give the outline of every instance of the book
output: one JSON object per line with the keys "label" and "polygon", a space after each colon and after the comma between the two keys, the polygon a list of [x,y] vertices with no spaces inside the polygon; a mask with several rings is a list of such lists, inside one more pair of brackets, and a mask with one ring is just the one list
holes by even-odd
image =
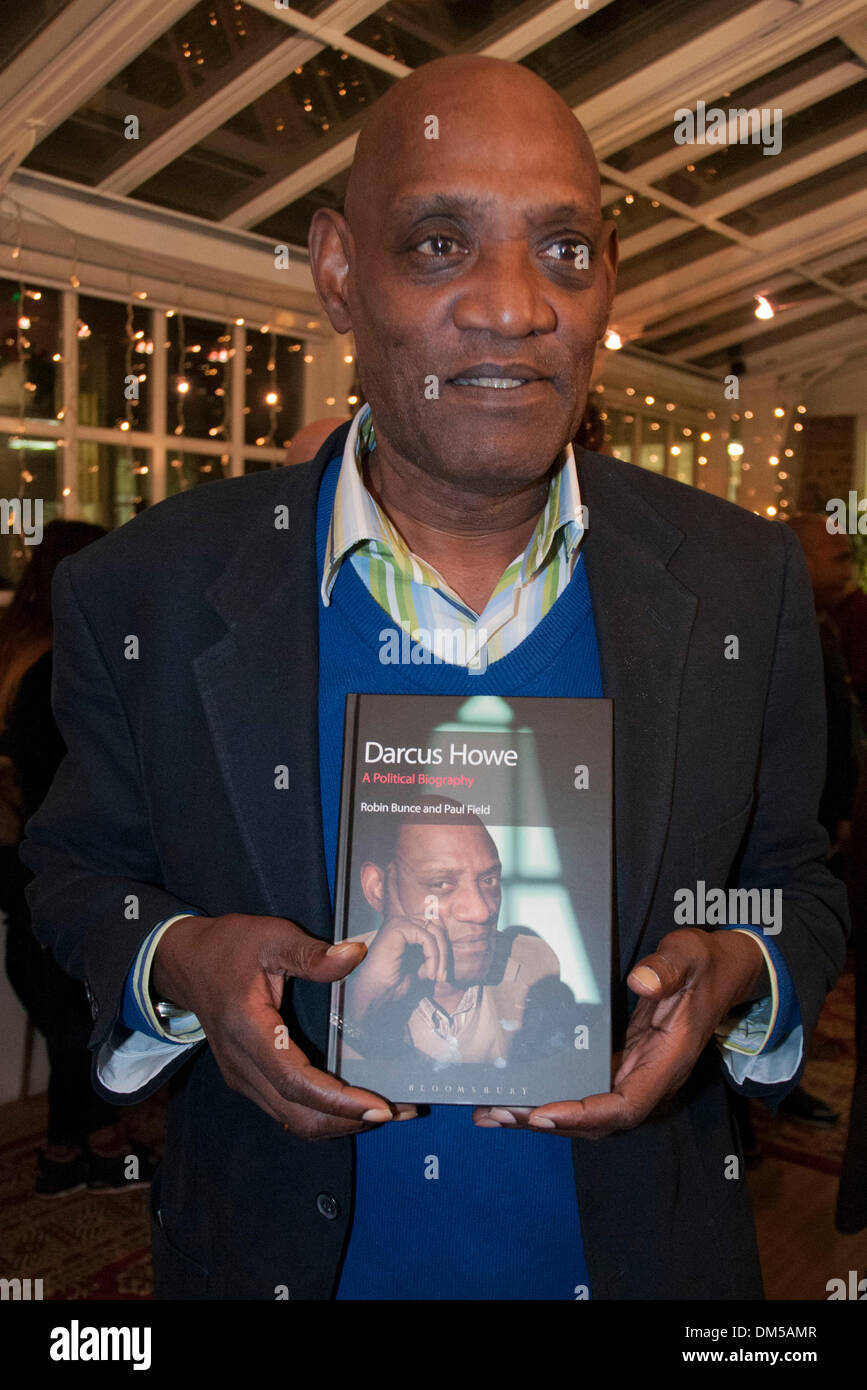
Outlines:
{"label": "book", "polygon": [[394,1103],[536,1106],[611,1090],[612,710],[610,699],[351,694],[347,695],[335,896],[335,941],[364,939],[368,954],[348,976],[332,985],[327,1069],[345,1081],[377,1092]]}

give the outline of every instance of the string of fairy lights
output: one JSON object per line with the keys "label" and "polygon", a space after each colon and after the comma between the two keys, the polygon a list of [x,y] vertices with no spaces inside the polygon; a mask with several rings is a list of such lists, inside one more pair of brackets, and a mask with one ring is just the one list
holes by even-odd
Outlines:
{"label": "string of fairy lights", "polygon": [[[202,344],[187,336],[187,321],[183,309],[173,306],[162,309],[168,326],[175,321],[174,343],[169,332],[164,347],[168,353],[174,347],[176,371],[168,376],[175,403],[173,434],[194,444],[201,434],[189,435],[186,409],[192,393],[219,403],[219,414],[206,429],[209,439],[229,441],[231,426],[231,362],[234,356],[233,327],[247,327],[245,353],[255,353],[251,335],[257,326],[227,313],[215,345],[203,352]],[[254,408],[266,408],[266,425],[253,439],[245,437],[242,448],[274,448],[279,443],[287,446],[290,440],[277,441],[286,390],[281,390],[280,360],[298,352],[307,366],[315,361],[315,352],[273,327],[274,312],[257,330],[269,342],[260,399],[244,401],[243,414],[248,417]],[[135,308],[149,299],[147,290],[133,289],[132,272],[124,310],[124,381],[147,382],[146,360],[156,348],[144,329],[135,327]],[[25,300],[38,302],[43,294],[19,278],[15,345],[19,371],[19,417],[23,434],[28,395],[36,392],[36,383],[29,377],[31,313],[24,312]],[[782,427],[774,433],[775,452],[768,457],[768,466],[778,469],[775,492],[782,495],[796,451],[785,441],[787,408],[779,404],[773,414]],[[740,437],[741,423],[755,420],[755,411],[747,409],[729,414],[730,429],[722,431],[730,466],[749,474],[752,466]],[[676,466],[683,453],[712,441],[713,430],[684,425],[679,439],[667,448]],[[142,426],[139,419],[140,392],[126,390],[122,417],[114,421],[116,429],[132,434]],[[72,289],[80,289],[78,242],[74,243],[68,280]],[[17,206],[12,260],[20,260],[22,245],[21,206]],[[795,434],[802,433],[805,405],[793,406],[788,425]],[[92,337],[92,327],[84,317],[77,318],[76,335],[80,342]],[[778,504],[765,507],[766,515],[774,516],[789,506],[789,499],[778,495]],[[20,472],[19,491],[37,479],[25,463]],[[605,345],[615,351],[624,345],[622,337],[611,329]],[[355,388],[344,397],[346,405],[354,409],[360,399]],[[651,408],[656,404],[656,397],[647,393],[635,404]],[[710,462],[707,451],[696,454],[696,465],[703,469]],[[199,471],[210,474],[214,466],[210,458],[199,464]],[[324,404],[331,409],[337,405],[337,393],[324,397]],[[640,389],[633,386],[625,387],[626,398],[635,398]],[[183,469],[183,457],[173,456],[169,466]],[[661,432],[660,421],[648,420],[649,431]],[[667,401],[664,409],[670,414],[678,410],[677,402]],[[245,378],[255,374],[249,361],[244,370]],[[635,414],[624,414],[623,423],[633,424]],[[219,455],[221,467],[229,462],[230,454]],[[63,361],[60,352],[52,353],[53,364]],[[353,354],[345,353],[344,364],[353,364]],[[708,410],[707,421],[716,421],[716,411]],[[757,488],[746,486],[747,502]],[[609,411],[601,411],[602,424],[607,424]],[[148,473],[147,465],[140,465],[132,471]],[[183,286],[178,286],[177,300],[183,299]],[[319,328],[318,321],[310,321],[307,328]],[[55,418],[63,420],[62,406]],[[160,309],[153,301],[148,307]]]}

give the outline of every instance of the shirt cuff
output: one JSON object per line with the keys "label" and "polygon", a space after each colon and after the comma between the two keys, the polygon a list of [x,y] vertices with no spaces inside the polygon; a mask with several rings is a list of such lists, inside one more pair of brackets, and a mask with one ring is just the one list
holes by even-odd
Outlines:
{"label": "shirt cuff", "polygon": [[795,1075],[800,1065],[803,1051],[803,1028],[799,1005],[785,959],[775,944],[767,939],[759,929],[739,925],[723,929],[741,931],[754,937],[765,958],[770,984],[770,994],[750,1004],[745,1013],[742,1009],[733,1012],[720,1022],[715,1031],[728,1070],[737,1084],[749,1080],[771,1085],[784,1083]]}
{"label": "shirt cuff", "polygon": [[189,1012],[173,1020],[168,1027],[156,1012],[150,998],[150,977],[154,955],[164,932],[174,923],[187,917],[201,915],[194,912],[183,912],[159,922],[144,940],[127,977],[125,985],[122,1012],[123,1023],[134,1033],[143,1034],[148,1038],[179,1045],[191,1045],[206,1039],[195,1013]]}

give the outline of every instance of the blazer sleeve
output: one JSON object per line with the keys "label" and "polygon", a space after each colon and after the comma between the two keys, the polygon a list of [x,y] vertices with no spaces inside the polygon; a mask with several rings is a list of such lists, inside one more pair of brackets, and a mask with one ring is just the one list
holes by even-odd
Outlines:
{"label": "blazer sleeve", "polygon": [[[803,554],[795,534],[780,524],[785,570],[772,670],[765,710],[754,816],[748,832],[738,872],[738,887],[778,889],[781,895],[780,929],[772,940],[784,958],[795,991],[804,1030],[802,1064],[790,1081],[779,1088],[779,1098],[798,1081],[824,1000],[843,968],[850,925],[845,885],[827,867],[828,836],[816,817],[825,776],[826,722],[822,660],[811,587]],[[742,1092],[768,1097],[769,1087],[744,1081]]]}
{"label": "blazer sleeve", "polygon": [[76,590],[69,558],[58,566],[53,583],[54,649],[52,696],[55,719],[68,749],[44,802],[27,823],[20,857],[35,876],[26,890],[35,934],[48,947],[63,970],[86,983],[94,1024],[89,1046],[97,1050],[113,1034],[116,1040],[127,1033],[121,1022],[125,980],[143,941],[161,919],[202,910],[173,896],[161,885],[161,864],[154,845],[138,754],[124,705]]}

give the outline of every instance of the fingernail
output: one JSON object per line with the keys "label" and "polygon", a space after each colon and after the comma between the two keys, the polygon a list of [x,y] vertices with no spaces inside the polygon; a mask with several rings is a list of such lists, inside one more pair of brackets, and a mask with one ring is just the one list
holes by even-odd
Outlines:
{"label": "fingernail", "polygon": [[357,949],[358,945],[363,943],[344,941],[346,942],[337,943],[329,947],[326,953],[327,955],[344,954]]}
{"label": "fingernail", "polygon": [[392,1111],[378,1108],[373,1108],[363,1113],[361,1119],[366,1122],[377,1123],[390,1121],[393,1118]]}
{"label": "fingernail", "polygon": [[418,1117],[418,1110],[414,1107],[400,1110],[392,1117],[397,1121],[412,1119]]}
{"label": "fingernail", "polygon": [[504,1127],[496,1121],[488,1119],[474,1121],[476,1127],[487,1128],[499,1128]]}
{"label": "fingernail", "polygon": [[556,1127],[555,1122],[548,1117],[540,1116],[531,1116],[527,1122],[530,1126],[548,1129],[552,1129]]}
{"label": "fingernail", "polygon": [[513,1114],[507,1110],[498,1108],[492,1108],[490,1112],[490,1117],[505,1125],[514,1125],[517,1123]]}
{"label": "fingernail", "polygon": [[661,985],[661,981],[659,976],[652,968],[645,966],[637,966],[630,974],[629,978],[636,981],[641,984],[653,989],[658,989]]}

